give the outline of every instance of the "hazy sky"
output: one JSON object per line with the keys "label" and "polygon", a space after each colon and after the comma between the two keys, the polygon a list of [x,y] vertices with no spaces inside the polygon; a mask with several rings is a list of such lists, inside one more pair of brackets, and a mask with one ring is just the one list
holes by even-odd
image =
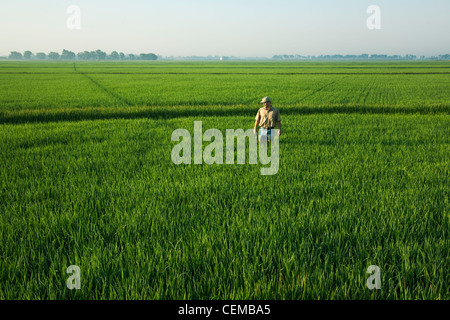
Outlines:
{"label": "hazy sky", "polygon": [[[400,54],[433,55],[450,53],[450,0],[313,0],[309,1],[293,0],[228,0],[224,1],[206,0],[128,0],[124,1],[104,0],[0,0],[0,55],[8,55],[10,51],[57,52],[67,49],[76,52],[101,49],[109,53],[114,50],[130,53],[152,52],[163,56],[218,55],[271,57],[276,54],[296,54],[309,55],[332,54]],[[381,30],[369,30],[366,23],[370,15],[365,11],[369,5],[378,5],[381,10]],[[71,4],[80,7],[81,29],[70,30],[67,26],[68,14],[67,9]]]}

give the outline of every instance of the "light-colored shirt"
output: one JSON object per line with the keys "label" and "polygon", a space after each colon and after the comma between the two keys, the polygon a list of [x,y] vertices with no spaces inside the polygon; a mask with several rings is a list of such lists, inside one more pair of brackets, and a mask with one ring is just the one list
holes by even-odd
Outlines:
{"label": "light-colored shirt", "polygon": [[274,127],[277,122],[281,121],[280,113],[278,109],[271,106],[268,110],[264,107],[260,108],[257,113],[255,120],[256,120],[260,119],[259,124],[262,127],[266,129],[273,127]]}

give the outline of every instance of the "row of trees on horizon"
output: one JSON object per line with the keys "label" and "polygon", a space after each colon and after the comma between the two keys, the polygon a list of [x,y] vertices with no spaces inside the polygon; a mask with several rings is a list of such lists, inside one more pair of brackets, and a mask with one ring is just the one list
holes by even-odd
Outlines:
{"label": "row of trees on horizon", "polygon": [[273,59],[280,60],[315,60],[350,59],[357,59],[361,60],[372,59],[400,60],[433,59],[446,60],[450,60],[450,54],[445,54],[436,56],[428,57],[423,56],[419,57],[415,55],[409,54],[403,56],[399,55],[374,54],[348,55],[344,55],[336,54],[334,55],[307,56],[297,55],[277,55],[273,56]]}
{"label": "row of trees on horizon", "polygon": [[76,54],[74,52],[64,49],[61,54],[56,52],[51,52],[47,54],[43,52],[39,52],[35,54],[30,51],[26,51],[22,54],[22,52],[12,51],[8,57],[10,59],[19,60],[24,59],[29,60],[33,59],[42,60],[110,60],[157,60],[158,56],[153,53],[142,53],[138,55],[134,54],[125,54],[121,52],[114,51],[109,54],[99,49],[95,51],[86,51],[80,52]]}
{"label": "row of trees on horizon", "polygon": [[[114,51],[109,54],[99,49],[95,51],[85,51],[77,53],[64,49],[61,53],[51,52],[47,54],[43,52],[39,52],[35,54],[29,51],[22,52],[12,51],[8,57],[9,59],[16,60],[102,60],[188,60],[226,60],[257,59],[269,59],[258,57],[250,58],[219,56],[210,56],[168,57],[162,57],[152,53],[128,54],[121,52]],[[271,59],[276,60],[419,60],[450,60],[450,54],[444,54],[436,56],[427,57],[423,56],[417,57],[416,55],[408,54],[403,56],[399,55],[374,54],[346,55],[337,54],[333,55],[306,56],[302,55],[285,55],[274,55]]]}

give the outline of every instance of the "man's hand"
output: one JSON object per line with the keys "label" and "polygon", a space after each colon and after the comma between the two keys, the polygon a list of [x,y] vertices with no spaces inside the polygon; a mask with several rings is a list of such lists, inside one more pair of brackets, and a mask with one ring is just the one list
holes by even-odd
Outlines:
{"label": "man's hand", "polygon": [[253,132],[256,136],[257,134],[257,130],[258,129],[254,128]]}
{"label": "man's hand", "polygon": [[278,136],[281,136],[281,130],[278,130]]}

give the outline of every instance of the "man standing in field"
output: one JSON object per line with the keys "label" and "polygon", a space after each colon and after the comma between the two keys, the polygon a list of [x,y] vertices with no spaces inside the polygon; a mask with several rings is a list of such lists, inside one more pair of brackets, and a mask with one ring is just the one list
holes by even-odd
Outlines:
{"label": "man standing in field", "polygon": [[280,113],[277,108],[272,107],[270,98],[266,96],[262,100],[261,102],[264,106],[259,109],[255,118],[254,134],[257,134],[257,128],[258,124],[261,127],[259,133],[259,137],[260,143],[263,139],[267,139],[268,142],[270,142],[272,137],[272,131],[274,128],[276,122],[279,130],[278,132],[278,136],[282,135],[281,134],[281,122]]}

